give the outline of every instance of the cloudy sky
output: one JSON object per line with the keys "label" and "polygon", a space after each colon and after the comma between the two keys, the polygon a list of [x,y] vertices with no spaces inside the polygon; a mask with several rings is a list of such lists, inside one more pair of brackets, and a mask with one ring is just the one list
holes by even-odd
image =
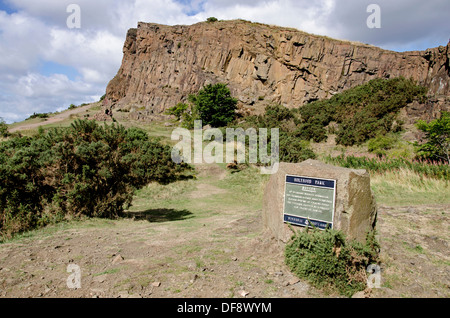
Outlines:
{"label": "cloudy sky", "polygon": [[[447,44],[450,37],[450,0],[317,0],[118,0],[0,0],[0,116],[8,123],[22,120],[35,112],[51,112],[67,109],[69,105],[95,101],[104,94],[107,84],[118,71],[122,58],[122,48],[127,30],[136,26],[138,21],[161,23],[170,25],[198,23],[212,16],[222,19],[241,19],[295,28],[308,32],[346,40],[358,41],[397,51],[420,50]],[[368,28],[367,21],[374,11],[367,12],[369,4],[377,4],[381,11],[381,28]],[[67,22],[74,12],[66,10],[71,3],[80,7],[80,28],[69,28]]]}

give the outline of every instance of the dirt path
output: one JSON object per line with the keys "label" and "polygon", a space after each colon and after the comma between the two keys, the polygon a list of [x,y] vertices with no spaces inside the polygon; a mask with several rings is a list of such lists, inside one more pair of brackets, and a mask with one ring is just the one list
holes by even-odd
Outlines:
{"label": "dirt path", "polygon": [[[181,297],[208,298],[225,297],[250,298],[325,297],[322,293],[290,274],[284,263],[283,247],[263,231],[260,211],[250,210],[244,205],[231,208],[224,205],[216,208],[217,212],[198,217],[185,210],[169,209],[157,209],[140,213],[131,213],[129,219],[115,220],[89,220],[56,226],[35,232],[31,237],[19,239],[0,245],[0,297],[110,297],[177,298]],[[450,297],[449,206],[388,207],[380,206],[378,228],[382,248],[381,252],[382,288],[372,292],[371,297]],[[209,201],[213,197],[230,197],[230,190],[217,186],[207,188],[210,183],[202,179],[185,197]],[[66,271],[71,263],[81,268],[81,289],[68,289],[67,280],[70,274]],[[225,178],[224,171],[212,166],[211,170],[200,170],[199,175],[216,173],[218,178]]]}
{"label": "dirt path", "polygon": [[79,113],[84,113],[93,106],[90,104],[85,106],[80,107],[57,114],[51,117],[46,119],[45,121],[37,123],[29,124],[25,122],[21,123],[21,124],[10,129],[9,130],[11,133],[22,130],[28,130],[37,128],[41,126],[59,122],[63,121],[67,119],[72,115],[81,114]]}

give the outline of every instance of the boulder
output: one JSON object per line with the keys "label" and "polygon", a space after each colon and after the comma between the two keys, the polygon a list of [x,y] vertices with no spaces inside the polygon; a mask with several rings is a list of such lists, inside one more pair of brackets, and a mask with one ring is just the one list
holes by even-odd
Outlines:
{"label": "boulder", "polygon": [[[370,174],[365,170],[360,170],[350,169],[328,165],[316,160],[308,160],[301,163],[280,163],[277,173],[272,175],[265,189],[263,205],[263,215],[262,215],[264,227],[277,239],[286,244],[294,233],[284,221],[283,215],[285,183],[287,175],[336,180],[336,185],[335,208],[333,220],[333,228],[342,231],[348,238],[357,240],[361,242],[365,241],[367,232],[375,228],[377,212],[376,202],[370,187]],[[293,226],[294,230],[303,227]]]}

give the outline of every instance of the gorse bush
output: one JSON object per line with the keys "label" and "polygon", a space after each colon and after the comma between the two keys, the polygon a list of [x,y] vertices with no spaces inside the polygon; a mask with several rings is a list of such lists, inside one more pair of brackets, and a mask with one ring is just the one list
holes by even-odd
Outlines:
{"label": "gorse bush", "polygon": [[303,140],[297,136],[298,131],[297,128],[298,118],[294,111],[280,105],[271,105],[266,107],[264,115],[256,115],[247,117],[245,122],[238,125],[235,125],[244,129],[253,128],[268,128],[268,149],[271,150],[271,137],[270,130],[273,128],[279,128],[279,158],[281,162],[288,162],[292,163],[301,162],[308,159],[315,159],[316,155],[310,147],[309,141]]}
{"label": "gorse bush", "polygon": [[326,126],[333,121],[338,124],[336,143],[346,146],[358,145],[372,138],[401,130],[402,123],[396,120],[399,110],[417,98],[421,101],[425,100],[426,88],[419,86],[413,81],[401,77],[387,80],[383,79],[377,79],[335,95],[327,100],[316,101],[299,108],[301,119],[298,136],[306,140],[311,139],[318,143],[327,139]]}
{"label": "gorse bush", "polygon": [[341,231],[330,229],[323,231],[315,229],[314,230],[298,231],[285,248],[285,261],[292,272],[300,278],[306,279],[316,287],[331,291],[336,290],[341,294],[350,297],[356,292],[364,290],[367,286],[367,276],[366,272],[368,265],[378,263],[379,245],[375,238],[375,232],[368,233],[365,244],[355,241],[348,241],[345,236]]}
{"label": "gorse bush", "polygon": [[149,138],[146,132],[137,128],[126,129],[122,126],[116,124],[101,126],[93,121],[77,120],[68,128],[55,128],[45,132],[41,131],[36,137],[14,137],[0,144],[0,236],[8,237],[15,233],[31,229],[67,218],[80,216],[113,218],[121,215],[125,206],[130,204],[135,190],[153,181],[167,183],[177,180],[189,167],[185,165],[177,165],[171,161],[171,148]]}
{"label": "gorse bush", "polygon": [[5,138],[9,136],[8,127],[6,123],[3,119],[4,118],[0,118],[0,137],[1,137]]}

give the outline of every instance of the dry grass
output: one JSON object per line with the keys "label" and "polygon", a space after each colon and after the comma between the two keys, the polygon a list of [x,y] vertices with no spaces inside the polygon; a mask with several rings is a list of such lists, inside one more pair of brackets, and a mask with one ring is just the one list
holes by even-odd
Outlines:
{"label": "dry grass", "polygon": [[381,173],[373,173],[371,176],[371,186],[379,203],[389,205],[405,205],[428,204],[446,204],[450,203],[450,189],[449,182],[445,180],[441,180],[425,177],[407,169],[400,169],[396,171]]}

